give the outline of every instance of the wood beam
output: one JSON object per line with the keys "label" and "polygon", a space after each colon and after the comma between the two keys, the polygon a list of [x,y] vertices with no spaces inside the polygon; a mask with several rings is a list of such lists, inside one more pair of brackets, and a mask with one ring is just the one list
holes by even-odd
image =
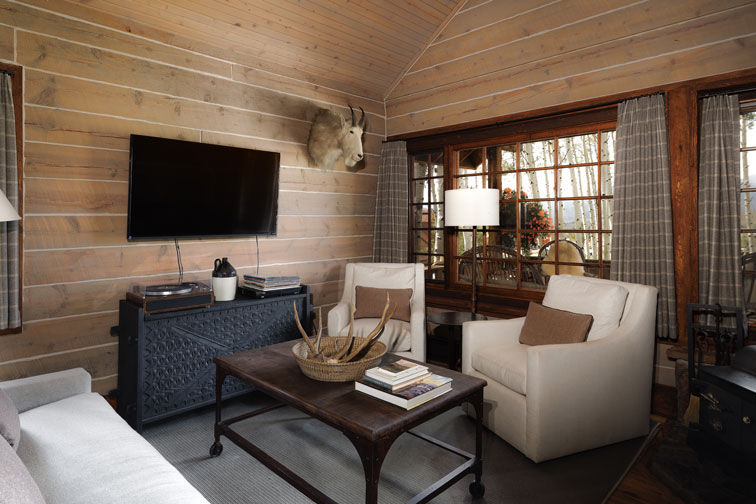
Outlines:
{"label": "wood beam", "polygon": [[678,335],[677,346],[687,346],[686,308],[688,303],[694,303],[698,301],[698,182],[698,132],[697,123],[698,105],[697,92],[692,85],[670,89],[666,94],[670,163],[670,174],[672,206],[675,280]]}

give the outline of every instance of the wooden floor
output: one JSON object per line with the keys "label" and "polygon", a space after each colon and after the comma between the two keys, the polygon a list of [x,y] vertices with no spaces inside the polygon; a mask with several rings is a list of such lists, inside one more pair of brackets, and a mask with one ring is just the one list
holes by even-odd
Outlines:
{"label": "wooden floor", "polygon": [[676,388],[656,385],[653,394],[652,419],[663,424],[661,428],[653,441],[649,444],[612,494],[604,504],[646,504],[650,503],[683,504],[683,500],[658,480],[649,470],[649,463],[654,450],[663,439],[672,424],[676,419]]}

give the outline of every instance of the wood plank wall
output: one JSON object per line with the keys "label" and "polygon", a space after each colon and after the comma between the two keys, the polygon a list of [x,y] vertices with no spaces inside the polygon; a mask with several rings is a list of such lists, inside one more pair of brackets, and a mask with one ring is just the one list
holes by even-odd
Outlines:
{"label": "wood plank wall", "polygon": [[[278,237],[260,239],[260,272],[264,274],[297,274],[312,287],[314,303],[327,309],[339,299],[345,262],[371,259],[378,156],[385,132],[384,103],[344,93],[153,41],[98,24],[12,1],[0,0],[0,61],[24,66],[24,143],[25,153],[23,333],[0,337],[0,380],[80,366],[93,373],[95,390],[105,393],[117,385],[117,339],[109,336],[109,328],[117,324],[118,302],[131,285],[174,281],[178,275],[173,242],[126,242],[126,220],[129,134],[134,133],[277,151],[282,155]],[[353,174],[341,166],[333,171],[322,171],[309,165],[305,146],[311,118],[319,106],[348,114],[347,101],[368,111],[369,133],[366,140],[366,169]],[[186,279],[209,281],[214,258],[226,255],[240,273],[256,271],[255,238],[180,241]]]}
{"label": "wood plank wall", "polygon": [[[653,1],[609,0],[601,3],[578,0],[513,0],[508,2],[469,0],[457,13],[386,98],[387,134],[391,137],[411,137],[435,131],[450,131],[463,126],[488,124],[499,118],[527,117],[549,110],[567,109],[572,103],[599,103],[601,97],[667,88],[675,214],[675,259],[681,344],[684,343],[684,311],[686,303],[696,301],[697,247],[695,200],[689,196],[696,186],[696,119],[696,89],[677,85],[698,79],[704,90],[707,77],[756,69],[756,2],[745,0],[657,0]],[[674,367],[666,357],[666,344],[658,344],[655,380],[674,387]]]}
{"label": "wood plank wall", "polygon": [[600,97],[749,68],[756,66],[756,3],[751,0],[658,0],[648,1],[626,0],[587,1],[583,0],[516,0],[504,1],[470,1],[456,14],[386,99],[387,129],[390,136],[478,121]]}

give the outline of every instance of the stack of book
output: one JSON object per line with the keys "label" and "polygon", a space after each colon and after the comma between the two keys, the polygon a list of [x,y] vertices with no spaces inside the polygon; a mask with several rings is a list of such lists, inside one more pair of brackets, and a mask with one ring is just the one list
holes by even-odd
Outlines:
{"label": "stack of book", "polygon": [[245,274],[242,281],[242,288],[258,296],[267,294],[272,295],[281,294],[289,294],[299,292],[300,284],[300,276],[275,276],[267,277],[249,274]]}
{"label": "stack of book", "polygon": [[450,391],[452,379],[431,373],[428,367],[405,360],[400,360],[395,362],[368,369],[362,378],[355,381],[356,390],[409,410],[432,399]]}

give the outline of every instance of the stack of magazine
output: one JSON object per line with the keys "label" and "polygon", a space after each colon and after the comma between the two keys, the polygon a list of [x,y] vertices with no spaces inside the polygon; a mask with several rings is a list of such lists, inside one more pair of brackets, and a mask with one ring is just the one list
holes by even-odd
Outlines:
{"label": "stack of magazine", "polygon": [[280,295],[298,293],[300,289],[300,276],[275,276],[267,277],[249,274],[245,274],[242,281],[242,288],[248,292],[262,298],[266,295]]}
{"label": "stack of magazine", "polygon": [[402,359],[398,361],[372,368],[367,370],[362,378],[355,381],[356,390],[401,407],[408,410],[450,391],[452,379],[431,373],[426,366]]}

